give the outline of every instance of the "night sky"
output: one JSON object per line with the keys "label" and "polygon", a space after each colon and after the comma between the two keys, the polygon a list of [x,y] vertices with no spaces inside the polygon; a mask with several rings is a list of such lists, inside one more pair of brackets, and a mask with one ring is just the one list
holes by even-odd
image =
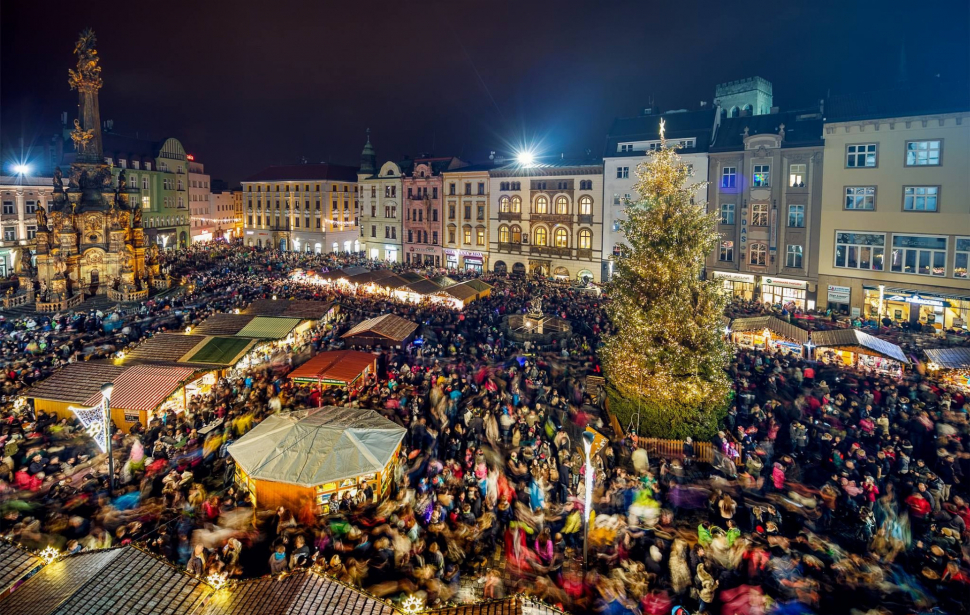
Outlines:
{"label": "night sky", "polygon": [[522,143],[537,143],[543,152],[581,154],[586,147],[601,155],[608,127],[614,116],[635,115],[651,98],[664,109],[696,108],[701,100],[712,101],[715,84],[758,74],[774,83],[775,104],[784,109],[807,105],[826,94],[885,88],[897,84],[905,44],[905,73],[914,82],[936,77],[966,80],[970,71],[970,4],[967,0],[795,1],[770,3],[775,9],[742,2],[673,2],[609,0],[405,2],[173,1],[139,2],[0,0],[0,151],[5,165],[19,154],[19,142],[45,142],[57,128],[60,112],[76,117],[77,94],[68,89],[67,76],[78,31],[89,26],[96,30],[105,86],[100,93],[102,120],[113,119],[116,132],[158,139],[175,135],[212,175],[234,183],[270,164],[329,161],[356,165],[368,126],[380,161],[431,152],[483,162],[491,150],[508,150]]}

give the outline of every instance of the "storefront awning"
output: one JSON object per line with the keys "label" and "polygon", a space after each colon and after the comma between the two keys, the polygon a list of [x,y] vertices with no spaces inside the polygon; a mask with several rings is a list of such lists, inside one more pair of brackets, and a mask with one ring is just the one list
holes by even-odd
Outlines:
{"label": "storefront awning", "polygon": [[811,340],[815,347],[820,348],[828,347],[843,348],[858,347],[884,357],[908,364],[909,362],[899,346],[886,341],[856,329],[836,329],[834,330],[816,331],[811,334]]}
{"label": "storefront awning", "polygon": [[737,332],[760,331],[767,329],[772,333],[797,342],[803,345],[808,341],[809,335],[808,331],[773,316],[759,316],[761,317],[743,318],[736,319],[731,322],[730,327],[732,331]]}
{"label": "storefront awning", "polygon": [[321,352],[289,374],[289,378],[296,381],[311,382],[321,382],[327,384],[349,385],[355,382],[367,368],[373,366],[377,358],[373,354],[352,350]]}
{"label": "storefront awning", "polygon": [[[128,410],[139,410],[150,411],[155,409],[176,391],[187,380],[196,372],[195,368],[188,367],[141,365],[135,365],[128,368],[113,381],[114,389],[110,399],[110,407]],[[102,402],[100,391],[85,401],[84,406],[92,407]]]}
{"label": "storefront awning", "polygon": [[932,349],[926,349],[925,352],[929,360],[937,364],[944,369],[970,369],[970,348],[962,347],[960,348]]}

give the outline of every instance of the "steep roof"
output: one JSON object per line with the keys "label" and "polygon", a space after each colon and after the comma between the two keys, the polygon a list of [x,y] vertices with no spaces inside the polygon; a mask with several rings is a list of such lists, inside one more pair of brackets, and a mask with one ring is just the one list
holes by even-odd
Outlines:
{"label": "steep roof", "polygon": [[336,181],[357,182],[358,167],[325,163],[319,164],[308,164],[269,166],[243,180],[243,182],[292,181]]}
{"label": "steep roof", "polygon": [[385,314],[359,323],[341,337],[345,338],[360,335],[377,335],[399,343],[406,339],[418,328],[417,324],[393,314]]}
{"label": "steep roof", "polygon": [[782,142],[781,148],[819,146],[823,145],[822,128],[823,121],[816,112],[794,111],[790,112],[730,118],[723,118],[717,130],[715,140],[710,147],[710,152],[744,150],[744,132],[747,127],[749,136],[764,134],[779,134],[780,126],[784,124],[785,136]]}
{"label": "steep roof", "polygon": [[929,360],[938,364],[945,369],[965,369],[970,368],[970,348],[964,347],[954,347],[956,348],[926,349],[925,352]]}
{"label": "steep roof", "polygon": [[757,316],[759,317],[742,318],[736,319],[730,323],[730,328],[734,331],[738,332],[751,331],[762,331],[766,328],[772,332],[793,340],[801,344],[805,344],[808,340],[809,336],[808,331],[773,316]]}
{"label": "steep roof", "polygon": [[615,119],[608,133],[604,157],[644,156],[644,151],[618,152],[619,143],[635,141],[659,140],[659,123],[662,118],[665,124],[665,138],[672,141],[687,138],[697,138],[696,147],[679,150],[683,153],[691,153],[707,151],[714,122],[715,110],[711,108],[696,111],[667,113],[663,114],[645,115]]}
{"label": "steep roof", "polygon": [[937,79],[926,83],[910,83],[895,88],[850,94],[833,95],[825,100],[825,122],[833,122],[898,117],[908,117],[922,115],[970,111],[970,83],[963,81],[941,81]]}
{"label": "steep roof", "polygon": [[0,595],[4,594],[31,572],[43,565],[43,560],[24,549],[0,539]]}
{"label": "steep roof", "polygon": [[104,383],[113,381],[125,371],[127,367],[106,362],[98,361],[87,362],[70,364],[56,371],[47,378],[30,388],[26,393],[27,397],[81,404],[94,395],[100,393],[100,388]]}
{"label": "steep roof", "polygon": [[910,363],[899,346],[856,329],[835,329],[811,332],[811,341],[817,348],[832,347],[860,347],[878,355],[904,363]]}

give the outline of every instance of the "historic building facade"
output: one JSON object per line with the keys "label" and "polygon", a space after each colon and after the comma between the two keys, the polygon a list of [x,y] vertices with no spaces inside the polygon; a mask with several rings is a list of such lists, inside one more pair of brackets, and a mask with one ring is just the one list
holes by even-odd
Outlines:
{"label": "historic building facade", "polygon": [[5,278],[21,271],[21,258],[28,255],[37,233],[36,214],[38,206],[46,207],[49,212],[53,204],[53,186],[51,177],[21,176],[0,176],[0,239],[0,278]]}
{"label": "historic building facade", "polygon": [[402,221],[404,215],[402,174],[400,165],[390,161],[386,162],[378,169],[376,165],[376,155],[370,140],[368,131],[367,141],[361,155],[361,164],[358,174],[361,201],[360,224],[360,239],[364,253],[371,259],[398,263],[403,261],[402,239],[404,235]]}
{"label": "historic building facade", "polygon": [[[712,134],[716,113],[712,108],[697,111],[657,113],[647,108],[641,116],[615,119],[607,138],[607,144],[604,156],[604,196],[602,202],[603,211],[602,280],[612,278],[613,260],[620,252],[623,235],[621,224],[625,219],[625,205],[640,198],[635,189],[638,166],[647,160],[650,152],[660,147],[660,121],[664,120],[665,134],[668,147],[677,147],[679,154],[692,171],[691,183],[702,183],[708,181],[708,161],[707,150]],[[699,198],[706,198],[706,194],[700,194]]]}
{"label": "historic building facade", "polygon": [[489,235],[488,231],[489,209],[489,171],[495,165],[482,165],[465,167],[443,172],[444,195],[443,202],[443,266],[449,269],[465,269],[480,272],[489,270]]}
{"label": "historic building facade", "polygon": [[600,161],[559,159],[525,166],[515,163],[495,167],[489,173],[490,214],[488,228],[490,262],[493,271],[571,279],[600,281],[602,264],[603,190],[603,165]]}
{"label": "historic building facade", "polygon": [[970,180],[970,96],[965,88],[941,83],[921,88],[917,97],[911,89],[881,92],[867,95],[832,97],[826,100],[823,210],[821,227],[819,305],[870,318],[887,317],[898,322],[919,322],[935,326],[960,327],[970,320]]}
{"label": "historic building facade", "polygon": [[721,119],[709,150],[710,181],[707,198],[709,210],[717,213],[722,240],[720,246],[707,259],[707,275],[721,281],[729,294],[740,299],[755,299],[773,304],[793,304],[802,309],[814,309],[817,299],[819,238],[819,222],[821,214],[822,164],[821,114],[816,109],[803,112],[777,113]]}
{"label": "historic building facade", "polygon": [[188,182],[188,203],[190,214],[190,233],[191,241],[210,241],[215,238],[215,232],[218,227],[211,200],[210,176],[204,172],[204,164],[190,155],[188,162],[189,177]]}
{"label": "historic building facade", "polygon": [[322,163],[276,166],[270,166],[242,181],[244,210],[244,245],[288,251],[314,252],[358,252],[362,249],[358,230],[359,210],[357,167]]}
{"label": "historic building facade", "polygon": [[443,267],[442,239],[442,206],[443,172],[461,167],[465,164],[455,157],[428,157],[414,159],[408,168],[402,169],[402,186],[404,193],[403,247],[405,263]]}

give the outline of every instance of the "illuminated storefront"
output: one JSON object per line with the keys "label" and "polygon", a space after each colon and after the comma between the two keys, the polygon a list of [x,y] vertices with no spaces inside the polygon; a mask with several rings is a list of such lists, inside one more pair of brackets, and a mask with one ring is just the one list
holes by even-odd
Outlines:
{"label": "illuminated storefront", "polygon": [[856,329],[833,329],[835,330],[815,331],[811,334],[811,344],[815,348],[814,358],[823,362],[843,365],[849,367],[856,367],[864,371],[890,375],[897,377],[901,377],[903,368],[909,361],[899,346]]}
{"label": "illuminated storefront", "polygon": [[805,281],[764,276],[761,281],[761,301],[765,303],[785,305],[793,304],[799,309],[814,309],[814,301],[809,302],[807,298],[808,283]]}
{"label": "illuminated storefront", "polygon": [[935,349],[924,350],[928,360],[927,368],[931,373],[944,383],[959,387],[965,391],[970,393],[970,348],[962,347]]}
{"label": "illuminated storefront", "polygon": [[[898,323],[907,322],[920,324],[937,328],[965,328],[970,314],[970,296],[965,296],[892,288],[883,288],[883,298],[882,315]],[[880,312],[880,291],[878,287],[864,286],[864,312],[867,318],[877,319]]]}
{"label": "illuminated storefront", "polygon": [[750,300],[753,298],[755,286],[755,276],[750,274],[745,274],[730,272],[714,271],[712,275],[717,280],[721,282],[726,293],[731,297],[742,300]]}
{"label": "illuminated storefront", "polygon": [[809,336],[807,331],[773,316],[762,316],[759,317],[736,319],[730,324],[731,339],[737,345],[745,348],[768,349],[802,356]]}

